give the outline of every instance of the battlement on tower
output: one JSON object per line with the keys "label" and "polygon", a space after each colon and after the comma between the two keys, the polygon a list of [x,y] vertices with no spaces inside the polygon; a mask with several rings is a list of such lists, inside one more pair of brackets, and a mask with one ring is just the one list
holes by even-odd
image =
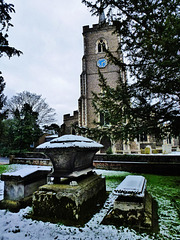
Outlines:
{"label": "battlement on tower", "polygon": [[78,118],[78,111],[77,110],[73,112],[73,115],[67,114],[64,115],[63,118],[64,116],[64,121],[68,121],[77,120]]}
{"label": "battlement on tower", "polygon": [[85,33],[93,31],[98,31],[102,29],[103,30],[111,28],[113,29],[115,26],[114,24],[104,23],[102,24],[93,24],[91,28],[89,25],[87,25],[83,26],[83,33]]}

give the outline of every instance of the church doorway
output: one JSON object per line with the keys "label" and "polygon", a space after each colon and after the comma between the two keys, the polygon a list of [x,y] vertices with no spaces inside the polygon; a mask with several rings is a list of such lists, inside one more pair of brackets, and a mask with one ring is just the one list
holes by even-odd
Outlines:
{"label": "church doorway", "polygon": [[76,135],[76,132],[74,128],[72,130],[72,135]]}
{"label": "church doorway", "polygon": [[109,137],[105,136],[103,136],[100,142],[104,147],[102,148],[100,152],[102,153],[106,153],[106,152],[110,147],[111,149],[111,142]]}

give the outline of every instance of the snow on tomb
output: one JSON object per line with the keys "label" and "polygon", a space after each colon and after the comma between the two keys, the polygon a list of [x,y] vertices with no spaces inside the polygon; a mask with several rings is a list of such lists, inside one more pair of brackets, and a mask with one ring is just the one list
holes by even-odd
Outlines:
{"label": "snow on tomb", "polygon": [[84,137],[76,135],[64,135],[62,136],[54,139],[48,142],[42,144],[37,147],[37,149],[41,149],[56,148],[77,148],[75,147],[84,148],[93,148],[98,149],[103,147],[102,145],[96,142],[91,139]]}
{"label": "snow on tomb", "polygon": [[75,178],[88,173],[92,171],[93,167],[93,160],[95,153],[104,146],[96,142],[91,139],[80,136],[74,135],[64,135],[62,136],[42,144],[37,147],[37,151],[43,152],[49,157],[52,162],[53,166],[53,171],[50,173],[49,178],[54,178],[54,182],[58,183],[60,180],[60,178]]}
{"label": "snow on tomb", "polygon": [[24,198],[31,196],[35,190],[36,191],[38,187],[46,183],[47,181],[47,176],[51,169],[51,167],[45,166],[32,166],[30,167],[24,168],[20,170],[13,172],[7,173],[3,173],[1,176],[1,180],[4,181],[4,200],[9,200],[18,201]]}
{"label": "snow on tomb", "polygon": [[144,208],[145,201],[146,183],[146,179],[142,176],[138,176],[128,175],[114,191],[114,194],[118,196],[115,202],[114,203],[114,209],[118,209],[126,211],[136,209],[143,210]]}
{"label": "snow on tomb", "polygon": [[114,194],[120,196],[129,196],[144,197],[145,195],[146,183],[146,179],[142,176],[138,176],[128,175],[118,186],[114,191]]}

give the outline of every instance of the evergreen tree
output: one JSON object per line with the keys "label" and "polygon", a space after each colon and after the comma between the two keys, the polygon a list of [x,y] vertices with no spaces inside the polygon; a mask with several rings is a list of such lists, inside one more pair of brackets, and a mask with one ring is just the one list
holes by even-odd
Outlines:
{"label": "evergreen tree", "polygon": [[14,142],[15,144],[14,149],[17,149],[25,151],[30,149],[30,146],[34,147],[34,145],[37,141],[41,135],[42,133],[39,126],[37,122],[38,120],[38,113],[33,111],[31,106],[30,105],[26,103],[23,107],[21,111],[17,110],[15,113],[14,122]]}
{"label": "evergreen tree", "polygon": [[[117,83],[116,88],[110,87],[107,82],[102,73],[99,71],[100,78],[99,79],[100,82],[99,85],[102,91],[98,93],[93,92],[93,105],[96,113],[100,115],[100,122],[95,122],[98,127],[98,130],[101,130],[100,133],[101,136],[108,136],[117,140],[119,139],[126,140],[131,137],[132,138],[137,137],[133,129],[132,133],[130,125],[134,123],[133,119],[130,118],[131,114],[130,93],[126,82],[122,82],[121,77]],[[92,129],[91,128],[91,132],[95,134],[96,128]]]}
{"label": "evergreen tree", "polygon": [[23,107],[21,111],[17,110],[16,110],[13,118],[3,121],[4,127],[3,141],[0,144],[0,150],[1,154],[19,153],[20,152],[28,151],[34,147],[39,138],[42,134],[42,131],[39,126],[37,122],[38,120],[38,113],[33,111],[31,106],[30,105],[26,103]]}
{"label": "evergreen tree", "polygon": [[[7,33],[10,27],[14,26],[10,23],[11,19],[10,13],[15,12],[14,7],[14,5],[5,3],[5,1],[4,0],[0,0],[0,57],[4,56],[5,55],[9,57],[9,58],[13,56],[13,55],[17,55],[19,56],[22,52],[9,45],[8,39],[8,35]],[[1,71],[0,72],[0,142],[3,141],[4,128],[4,124],[2,121],[6,116],[6,111],[2,111],[2,109],[5,103],[6,99],[6,98],[3,93],[5,86],[4,78],[3,77]]]}
{"label": "evergreen tree", "polygon": [[7,33],[9,29],[9,27],[13,27],[13,25],[11,23],[11,18],[10,13],[11,13],[15,12],[14,7],[14,5],[12,4],[5,3],[5,1],[4,0],[0,0],[0,57],[4,56],[2,55],[7,55],[8,57],[12,57],[13,55],[17,55],[19,56],[22,52],[18,50],[13,47],[9,46],[8,38],[8,34]]}
{"label": "evergreen tree", "polygon": [[[130,73],[130,80],[123,86],[120,80],[116,89],[112,89],[106,84],[101,75],[101,80],[100,85],[104,87],[103,91],[105,95],[99,94],[94,94],[94,105],[97,112],[105,111],[109,119],[109,130],[116,138],[118,130],[120,137],[124,139],[131,138],[140,133],[155,134],[156,137],[162,138],[168,133],[178,137],[180,133],[179,123],[180,119],[180,64],[179,37],[180,29],[179,6],[179,0],[159,0],[155,1],[149,0],[140,0],[136,1],[132,0],[99,0],[92,2],[82,0],[91,10],[92,14],[98,14],[103,9],[107,9],[108,20],[116,25],[117,29],[121,36],[121,48],[126,58],[125,63],[120,61],[107,51],[111,62],[123,68]],[[121,134],[125,131],[123,136]]]}
{"label": "evergreen tree", "polygon": [[44,125],[43,128],[44,132],[46,132],[52,134],[59,134],[61,130],[59,126],[60,125],[58,125],[54,123],[50,124],[52,125]]}

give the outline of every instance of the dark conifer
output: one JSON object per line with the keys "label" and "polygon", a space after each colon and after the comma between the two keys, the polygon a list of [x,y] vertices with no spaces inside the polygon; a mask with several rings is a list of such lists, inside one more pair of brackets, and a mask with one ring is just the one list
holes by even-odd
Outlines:
{"label": "dark conifer", "polygon": [[149,0],[118,0],[90,1],[82,0],[91,10],[92,14],[97,14],[103,8],[107,10],[107,15],[110,22],[115,24],[121,36],[121,48],[126,58],[125,64],[114,57],[108,52],[110,61],[124,68],[130,75],[129,81],[124,85],[120,82],[115,90],[105,84],[105,81],[100,73],[100,84],[105,94],[100,93],[94,95],[94,105],[97,112],[106,111],[109,123],[109,131],[116,137],[118,134],[121,139],[132,138],[137,134],[145,132],[148,134],[153,134],[159,138],[163,138],[168,132],[174,136],[180,136],[180,49],[179,51],[180,41],[179,35],[180,31],[179,4],[179,0],[159,0],[155,1]]}

